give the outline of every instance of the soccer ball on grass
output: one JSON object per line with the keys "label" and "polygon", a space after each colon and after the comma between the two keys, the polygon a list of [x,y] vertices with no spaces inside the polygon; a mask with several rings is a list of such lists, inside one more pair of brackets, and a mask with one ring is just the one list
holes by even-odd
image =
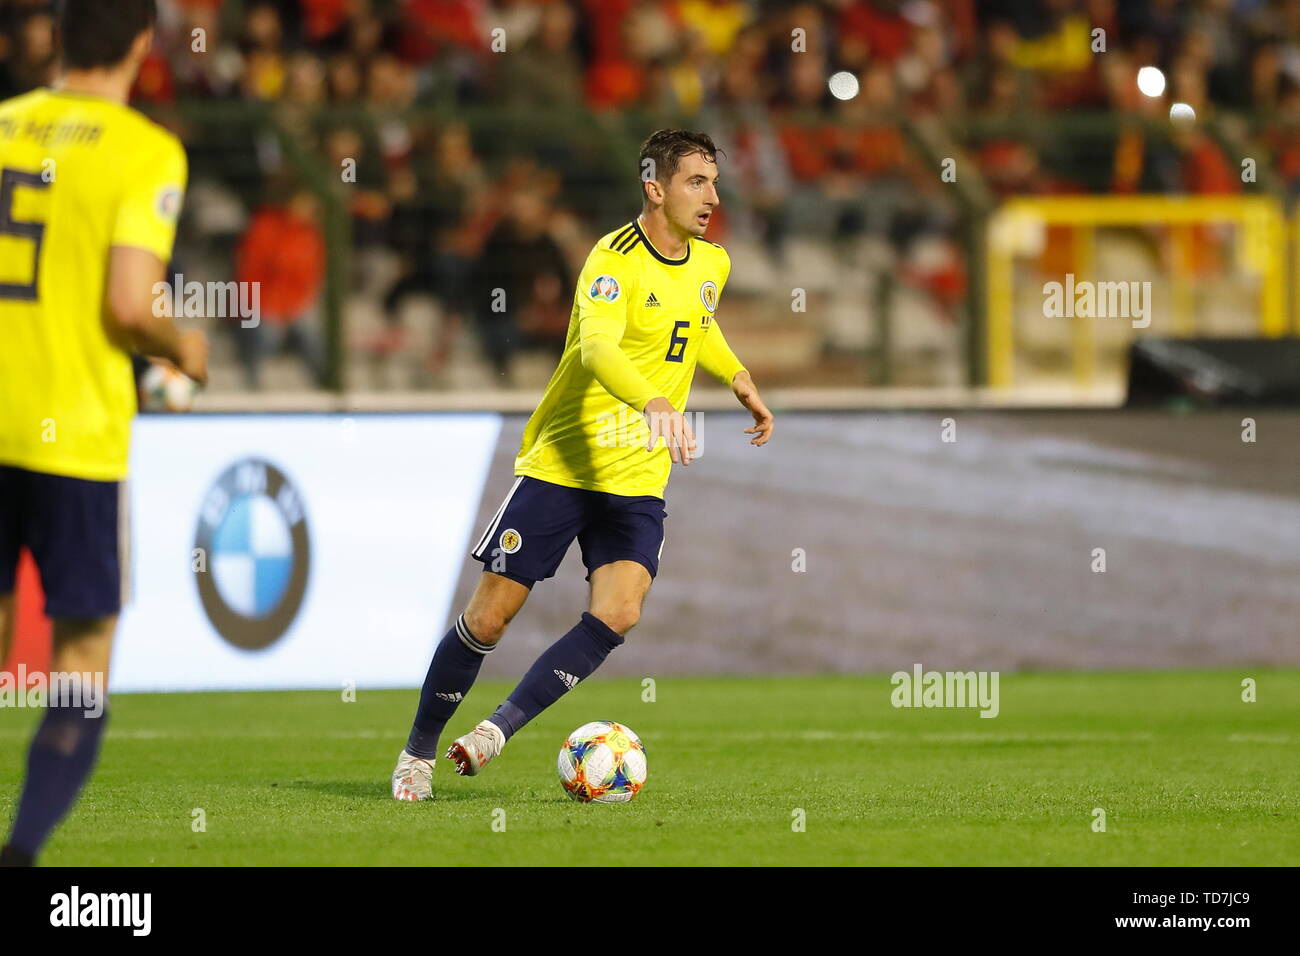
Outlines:
{"label": "soccer ball on grass", "polygon": [[638,736],[629,727],[610,721],[596,721],[585,724],[574,731],[565,739],[558,756],[558,770],[562,786],[572,799],[582,802],[614,803],[631,801],[643,787],[647,777],[646,751]]}

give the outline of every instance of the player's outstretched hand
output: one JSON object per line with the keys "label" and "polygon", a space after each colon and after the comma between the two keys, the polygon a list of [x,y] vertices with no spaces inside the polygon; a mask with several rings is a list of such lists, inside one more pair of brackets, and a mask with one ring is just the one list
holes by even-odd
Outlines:
{"label": "player's outstretched hand", "polygon": [[744,429],[744,433],[754,435],[750,443],[755,446],[762,446],[771,439],[774,428],[774,417],[762,400],[748,372],[742,371],[735,376],[732,385],[733,391],[740,403],[751,412],[755,423],[753,427]]}
{"label": "player's outstretched hand", "polygon": [[644,408],[644,412],[650,432],[647,451],[653,450],[662,435],[667,446],[673,463],[688,465],[693,458],[697,457],[695,436],[684,414],[676,410],[666,398],[658,397],[647,403]]}
{"label": "player's outstretched hand", "polygon": [[178,366],[181,372],[201,385],[205,385],[208,378],[208,367],[209,347],[208,340],[202,331],[191,330],[180,333],[178,344]]}

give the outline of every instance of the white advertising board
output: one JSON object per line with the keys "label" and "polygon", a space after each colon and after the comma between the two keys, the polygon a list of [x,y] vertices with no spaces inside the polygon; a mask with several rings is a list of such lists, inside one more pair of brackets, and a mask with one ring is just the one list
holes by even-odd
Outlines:
{"label": "white advertising board", "polygon": [[131,591],[116,646],[110,686],[117,691],[320,688],[418,686],[447,623],[450,602],[476,529],[472,527],[501,425],[497,414],[430,414],[426,415],[206,415],[143,417],[136,422],[131,463]]}

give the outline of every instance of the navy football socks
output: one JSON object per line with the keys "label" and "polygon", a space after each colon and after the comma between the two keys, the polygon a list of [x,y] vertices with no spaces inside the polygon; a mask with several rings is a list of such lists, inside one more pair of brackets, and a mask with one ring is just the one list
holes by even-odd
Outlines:
{"label": "navy football socks", "polygon": [[50,705],[29,746],[26,777],[6,854],[9,863],[20,854],[31,860],[37,856],[52,831],[72,807],[95,764],[107,718],[107,711],[83,706]]}
{"label": "navy football socks", "polygon": [[444,728],[475,681],[483,661],[493,646],[477,641],[465,624],[463,613],[437,647],[422,687],[418,708],[406,747],[408,753],[426,759],[436,758],[439,738]]}
{"label": "navy football socks", "polygon": [[589,612],[584,612],[579,623],[544,652],[531,667],[519,684],[489,719],[502,730],[507,739],[597,669],[611,652],[625,641],[623,637]]}

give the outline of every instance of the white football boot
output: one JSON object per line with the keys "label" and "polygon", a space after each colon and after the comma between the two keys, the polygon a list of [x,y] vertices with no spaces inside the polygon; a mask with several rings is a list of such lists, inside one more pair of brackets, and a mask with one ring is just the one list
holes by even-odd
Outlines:
{"label": "white football boot", "polygon": [[431,799],[433,795],[431,784],[434,767],[433,761],[412,755],[404,749],[401,753],[392,777],[392,790],[393,798],[398,801],[415,802]]}
{"label": "white football boot", "polygon": [[489,720],[483,720],[469,733],[456,739],[448,749],[446,757],[455,762],[457,773],[463,775],[477,775],[489,761],[500,753],[506,741],[502,730]]}

